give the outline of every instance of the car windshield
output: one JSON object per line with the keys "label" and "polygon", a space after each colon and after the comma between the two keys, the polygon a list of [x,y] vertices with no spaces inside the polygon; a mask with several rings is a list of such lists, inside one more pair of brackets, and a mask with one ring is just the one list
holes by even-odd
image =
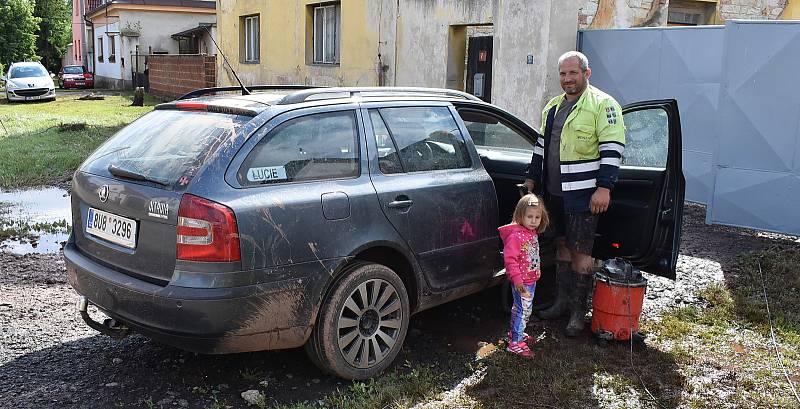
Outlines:
{"label": "car windshield", "polygon": [[83,68],[78,66],[69,66],[63,68],[63,72],[66,74],[83,74]]}
{"label": "car windshield", "polygon": [[10,78],[19,78],[40,77],[44,77],[48,76],[47,71],[41,66],[19,66],[12,69],[10,74]]}
{"label": "car windshield", "polygon": [[236,130],[251,117],[198,111],[156,110],[144,116],[121,130],[87,159],[86,170],[92,173],[104,173],[114,168],[114,174],[135,174],[143,180],[148,180],[164,185],[173,185],[185,176],[190,178],[203,162],[212,156],[221,145],[235,135]]}

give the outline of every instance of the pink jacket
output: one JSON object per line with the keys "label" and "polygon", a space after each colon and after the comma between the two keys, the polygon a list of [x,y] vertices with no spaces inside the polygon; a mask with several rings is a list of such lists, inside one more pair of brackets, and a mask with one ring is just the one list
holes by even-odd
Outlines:
{"label": "pink jacket", "polygon": [[540,261],[538,237],[538,232],[530,230],[516,223],[512,223],[498,228],[504,247],[503,253],[506,273],[510,281],[515,285],[523,283],[527,285],[535,283],[540,277]]}

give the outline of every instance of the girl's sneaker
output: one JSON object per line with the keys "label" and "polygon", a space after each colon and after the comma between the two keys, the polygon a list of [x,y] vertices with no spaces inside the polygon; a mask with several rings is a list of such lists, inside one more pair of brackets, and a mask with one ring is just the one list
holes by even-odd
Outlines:
{"label": "girl's sneaker", "polygon": [[524,341],[519,342],[510,342],[507,347],[507,351],[515,354],[524,358],[528,358],[529,359],[533,357],[533,353]]}

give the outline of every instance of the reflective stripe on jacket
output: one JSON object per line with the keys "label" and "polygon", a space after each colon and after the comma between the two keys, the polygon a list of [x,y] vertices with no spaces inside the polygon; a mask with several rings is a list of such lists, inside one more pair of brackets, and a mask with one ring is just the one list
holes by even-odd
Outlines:
{"label": "reflective stripe on jacket", "polygon": [[[566,212],[582,212],[589,211],[589,202],[592,194],[597,187],[613,188],[621,161],[625,143],[625,131],[621,107],[614,98],[589,84],[568,116],[561,132],[560,143],[560,178]],[[542,186],[544,160],[548,147],[547,122],[551,108],[557,111],[565,98],[564,93],[548,101],[542,112],[541,133],[543,137],[538,138],[527,176],[535,181],[538,186]]]}

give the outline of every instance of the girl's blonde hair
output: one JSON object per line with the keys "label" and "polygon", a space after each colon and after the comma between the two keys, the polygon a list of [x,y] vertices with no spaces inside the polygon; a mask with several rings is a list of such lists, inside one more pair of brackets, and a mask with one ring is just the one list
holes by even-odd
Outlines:
{"label": "girl's blonde hair", "polygon": [[525,212],[529,207],[540,209],[541,211],[541,220],[537,231],[541,233],[545,231],[549,224],[549,215],[542,200],[534,194],[526,194],[519,200],[513,213],[512,222],[523,226]]}

